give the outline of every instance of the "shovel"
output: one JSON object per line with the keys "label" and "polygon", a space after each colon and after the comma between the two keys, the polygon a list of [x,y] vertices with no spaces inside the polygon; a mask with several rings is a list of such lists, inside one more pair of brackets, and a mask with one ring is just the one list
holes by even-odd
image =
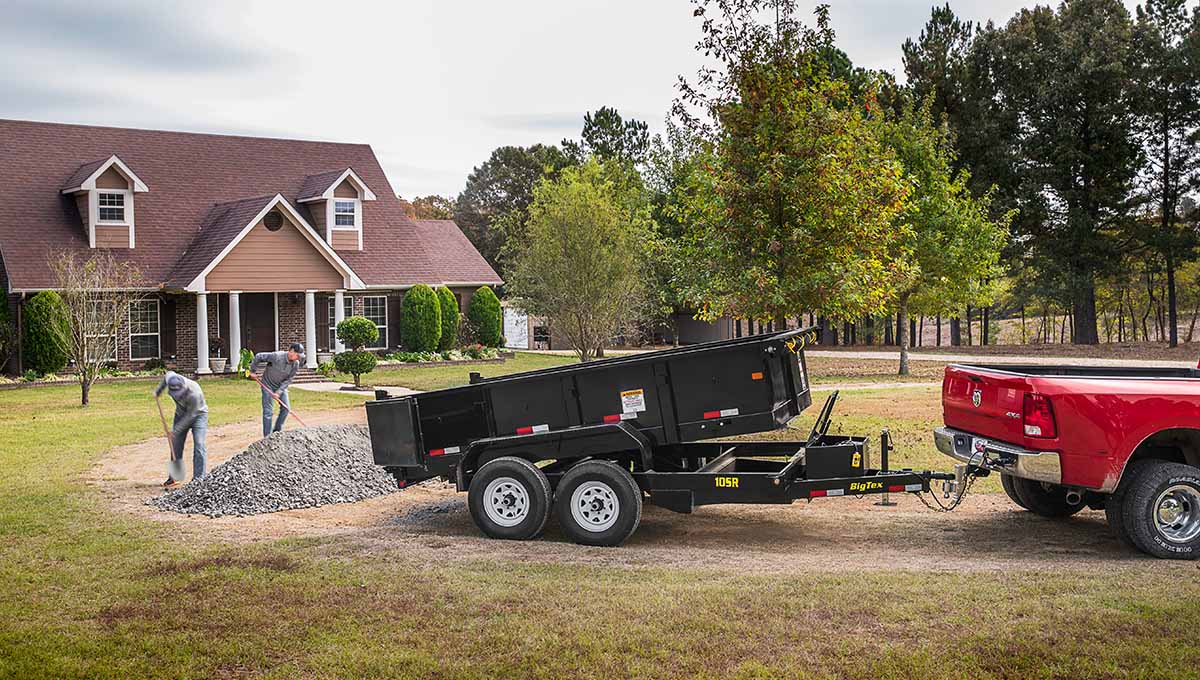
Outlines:
{"label": "shovel", "polygon": [[253,373],[248,373],[250,377],[258,383],[262,389],[268,392],[280,407],[280,408],[288,411],[290,415],[296,419],[302,427],[307,428],[306,424],[300,416],[281,401],[276,394],[272,391]]}
{"label": "shovel", "polygon": [[168,474],[171,479],[178,482],[182,482],[185,477],[185,471],[182,456],[176,460],[173,443],[173,437],[166,421],[164,412],[161,403],[161,398],[156,395],[156,402],[164,430],[170,449],[168,467]]}

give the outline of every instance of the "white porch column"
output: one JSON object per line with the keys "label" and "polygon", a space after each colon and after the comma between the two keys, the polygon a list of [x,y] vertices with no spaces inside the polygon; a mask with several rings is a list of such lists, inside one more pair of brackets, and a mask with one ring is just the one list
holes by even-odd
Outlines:
{"label": "white porch column", "polygon": [[240,319],[240,291],[231,291],[229,294],[229,319],[228,330],[229,340],[228,344],[229,350],[230,371],[235,370],[240,359],[241,344]]}
{"label": "white porch column", "polygon": [[336,338],[336,326],[342,322],[345,318],[344,309],[344,290],[335,290],[334,302],[335,308],[334,312],[335,334],[335,347],[332,349],[336,352],[340,352],[345,351],[344,343],[340,339]]}
{"label": "white porch column", "polygon": [[209,359],[208,326],[207,293],[201,292],[196,295],[197,347],[197,374],[211,374]]}
{"label": "white porch column", "polygon": [[310,369],[314,369],[318,367],[316,345],[317,345],[316,324],[315,295],[315,291],[309,290],[305,292],[305,335],[306,367]]}

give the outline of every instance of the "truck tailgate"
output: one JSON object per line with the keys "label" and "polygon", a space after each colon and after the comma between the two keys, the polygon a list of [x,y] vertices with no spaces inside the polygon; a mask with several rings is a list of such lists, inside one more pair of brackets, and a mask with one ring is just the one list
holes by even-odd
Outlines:
{"label": "truck tailgate", "polygon": [[1028,381],[1022,376],[994,372],[953,365],[946,368],[943,381],[942,399],[946,426],[991,439],[1017,444],[1025,440],[1022,421],[1024,395],[1029,391]]}

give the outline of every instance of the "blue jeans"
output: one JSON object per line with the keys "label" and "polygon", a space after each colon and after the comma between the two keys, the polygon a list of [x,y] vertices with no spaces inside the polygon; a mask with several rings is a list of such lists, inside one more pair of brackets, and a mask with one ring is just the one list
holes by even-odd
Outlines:
{"label": "blue jeans", "polygon": [[281,408],[277,419],[272,429],[273,410],[274,412],[275,402],[269,391],[265,388],[261,388],[262,404],[263,437],[268,437],[272,431],[278,431],[282,430],[290,408],[290,403],[287,390],[286,389],[278,394],[278,399],[288,408]]}
{"label": "blue jeans", "polygon": [[193,480],[202,478],[206,473],[206,438],[208,423],[207,413],[200,413],[188,426],[180,427],[180,415],[176,414],[173,430],[172,442],[174,446],[174,454],[176,459],[182,459],[188,433],[190,430],[193,438]]}

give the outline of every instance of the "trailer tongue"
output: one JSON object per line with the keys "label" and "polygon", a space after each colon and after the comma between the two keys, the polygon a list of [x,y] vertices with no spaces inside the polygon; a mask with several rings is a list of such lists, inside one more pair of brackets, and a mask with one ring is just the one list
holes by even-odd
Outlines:
{"label": "trailer tongue", "polygon": [[872,467],[868,438],[828,434],[829,420],[838,393],[831,394],[806,441],[712,441],[730,436],[780,429],[812,403],[803,349],[814,328],[716,342],[488,379],[474,377],[470,385],[397,398],[381,393],[366,406],[375,462],[393,473],[401,487],[435,477],[454,479],[459,491],[466,491],[473,519],[484,533],[495,538],[528,539],[540,534],[552,510],[566,533],[576,542],[592,545],[618,545],[637,529],[643,500],[674,511],[688,513],[698,506],[722,503],[791,503],[798,499],[907,492],[929,492],[932,479],[961,485],[963,474],[888,469],[889,437],[886,431],[880,437],[880,467]]}

